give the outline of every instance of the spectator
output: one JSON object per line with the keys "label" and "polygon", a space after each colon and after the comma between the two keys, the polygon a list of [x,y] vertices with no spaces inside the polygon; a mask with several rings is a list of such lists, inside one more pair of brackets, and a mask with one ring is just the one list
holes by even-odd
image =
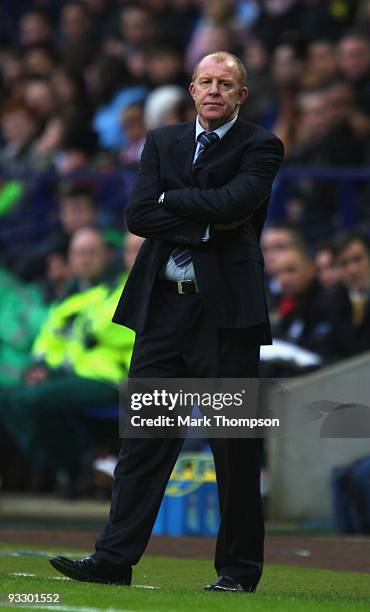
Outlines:
{"label": "spectator", "polygon": [[58,155],[62,151],[66,126],[66,120],[61,113],[52,113],[48,118],[42,131],[38,138],[34,141],[33,148],[34,153],[39,161],[40,168],[51,166],[53,165]]}
{"label": "spectator", "polygon": [[92,227],[87,227],[77,230],[70,241],[69,252],[69,263],[71,270],[71,276],[65,292],[67,296],[73,293],[83,291],[103,281],[109,281],[112,277],[116,277],[117,273],[116,267],[112,262],[112,258],[107,246],[100,231]]}
{"label": "spectator", "polygon": [[4,104],[9,102],[10,98],[19,99],[21,98],[23,91],[23,84],[22,79],[24,70],[21,53],[16,49],[7,47],[1,54],[0,74],[2,94]]}
{"label": "spectator", "polygon": [[133,85],[132,77],[123,61],[116,58],[109,57],[105,57],[98,63],[98,89],[97,94],[98,106],[93,119],[93,125],[98,135],[100,145],[104,148],[110,148],[119,149],[127,144],[126,134],[120,129],[120,120],[122,111],[130,104],[143,101],[147,90],[143,87]]}
{"label": "spectator", "polygon": [[74,118],[65,122],[63,130],[63,140],[60,154],[55,159],[56,171],[60,177],[77,176],[82,175],[88,171],[91,166],[92,162],[97,151],[97,138],[96,134],[90,127],[87,122],[84,122],[80,119]]}
{"label": "spectator", "polygon": [[353,163],[360,164],[364,162],[368,159],[368,137],[370,134],[370,116],[356,107],[353,88],[349,83],[341,81],[335,81],[326,88],[327,101],[330,118],[333,129],[347,129],[350,142],[354,137],[362,141],[359,145],[360,152],[353,154]]}
{"label": "spectator", "polygon": [[306,88],[319,88],[328,84],[338,76],[338,66],[335,47],[334,43],[332,41],[323,39],[318,39],[313,41],[308,45],[305,72],[303,79],[303,86]]}
{"label": "spectator", "polygon": [[52,48],[46,45],[34,45],[26,49],[23,55],[23,65],[26,75],[33,76],[44,78],[50,78],[57,64],[57,57]]}
{"label": "spectator", "polygon": [[354,89],[356,103],[363,112],[369,114],[370,104],[370,43],[368,37],[360,33],[349,33],[342,37],[338,44],[338,60],[340,70],[345,80],[351,84]]}
{"label": "spectator", "polygon": [[70,39],[76,40],[80,40],[88,35],[90,27],[90,23],[88,11],[82,2],[72,0],[64,3],[61,9],[60,22],[60,34],[63,41]]}
{"label": "spectator", "polygon": [[242,115],[248,120],[254,122],[262,124],[267,127],[271,126],[276,114],[276,107],[274,101],[275,90],[270,67],[270,55],[266,45],[260,39],[249,39],[244,47],[244,61],[248,69],[247,79],[250,92],[247,103],[242,105],[241,110]]}
{"label": "spectator", "polygon": [[72,184],[67,184],[60,189],[59,206],[59,217],[63,230],[68,237],[72,235],[78,230],[89,225],[94,226],[98,220],[99,208],[95,195],[91,187],[87,184]]}
{"label": "spectator", "polygon": [[64,66],[59,66],[54,72],[51,78],[51,86],[56,106],[60,112],[72,116],[76,115],[83,118],[90,118],[92,114],[91,103],[88,96],[84,80],[81,74],[76,73],[75,71],[71,70]]}
{"label": "spectator", "polygon": [[[118,405],[118,382],[127,375],[134,338],[134,333],[126,328],[118,330],[110,320],[127,275],[108,282],[101,281],[91,289],[75,293],[55,306],[51,311],[35,343],[34,350],[35,365],[27,371],[24,384],[1,393],[0,421],[32,464],[39,469],[51,468],[69,482],[68,494],[76,494],[76,486],[83,453],[91,444],[87,430],[81,425],[77,428],[73,426],[73,420],[84,415],[87,408],[108,405]],[[86,237],[87,230],[81,230],[76,238],[76,244]],[[76,261],[71,253],[71,265],[75,275],[79,274],[81,267],[73,268]],[[100,260],[100,267],[102,271],[107,260],[104,255]],[[133,237],[137,249],[143,240]]]}
{"label": "spectator", "polygon": [[133,104],[126,107],[122,114],[122,125],[127,137],[128,144],[122,150],[120,156],[121,161],[125,165],[133,164],[138,166],[143,148],[145,143],[146,130],[144,120],[143,106],[139,104]]}
{"label": "spectator", "polygon": [[298,0],[281,0],[277,2],[274,0],[262,0],[261,4],[262,8],[261,12],[253,28],[253,34],[264,42],[271,49],[276,47],[285,33],[295,31],[299,32],[300,28],[300,22],[302,10],[299,6]]}
{"label": "spectator", "polygon": [[0,175],[13,178],[21,178],[31,171],[36,169],[35,159],[33,153],[32,146],[39,129],[39,125],[38,120],[32,110],[25,104],[16,100],[10,100],[3,109],[1,115],[1,128],[4,144],[0,152]]}
{"label": "spectator", "polygon": [[14,385],[20,382],[22,373],[31,363],[31,351],[33,343],[47,314],[47,308],[40,292],[35,286],[25,285],[3,268],[0,268],[0,291],[1,295],[0,306],[0,388],[5,386]]}
{"label": "spectator", "polygon": [[150,87],[154,88],[162,85],[171,84],[179,85],[184,87],[188,85],[188,78],[184,71],[182,57],[179,51],[176,47],[171,47],[161,45],[163,46],[157,46],[150,50],[147,55],[146,65],[147,67],[147,77]]}
{"label": "spectator", "polygon": [[280,298],[280,293],[281,289],[275,274],[275,265],[281,254],[294,247],[304,250],[305,246],[303,238],[297,230],[290,226],[284,223],[269,224],[263,231],[261,238],[261,246],[265,262],[266,282],[266,292],[269,308],[270,310],[274,308]]}
{"label": "spectator", "polygon": [[24,87],[24,99],[27,106],[31,109],[43,126],[55,109],[55,103],[51,86],[48,78],[36,77],[31,77],[26,80]]}
{"label": "spectator", "polygon": [[146,130],[154,129],[163,125],[169,125],[175,122],[178,106],[185,98],[186,94],[181,87],[173,85],[166,85],[156,89],[149,94],[146,100],[144,110],[144,119]]}
{"label": "spectator", "polygon": [[117,17],[118,25],[118,31],[103,42],[102,50],[105,55],[116,57],[118,59],[124,59],[132,76],[139,82],[144,79],[146,72],[146,54],[148,50],[154,46],[157,42],[158,21],[151,12],[145,6],[141,6],[136,3],[128,3],[122,9]]}
{"label": "spectator", "polygon": [[40,9],[33,7],[22,13],[19,23],[19,39],[22,46],[27,47],[42,44],[49,44],[52,40],[53,33],[52,32],[52,25],[48,13]]}
{"label": "spectator", "polygon": [[120,32],[125,48],[127,56],[133,55],[137,51],[144,49],[148,49],[153,43],[156,37],[156,22],[151,22],[150,14],[143,6],[139,6],[135,4],[129,4],[122,9],[120,17]]}
{"label": "spectator", "polygon": [[68,243],[60,241],[50,245],[45,258],[46,271],[45,272],[44,279],[39,284],[45,303],[50,304],[60,299],[66,294],[66,287],[71,275],[71,269],[68,260]]}
{"label": "spectator", "polygon": [[60,33],[59,51],[63,64],[74,70],[81,71],[85,69],[92,60],[95,54],[95,42],[92,36],[91,24],[88,11],[83,3],[72,0],[69,2],[64,2],[61,8],[60,21]]}
{"label": "spectator", "polygon": [[235,53],[237,53],[237,37],[233,27],[234,11],[234,7],[232,2],[226,2],[222,0],[206,0],[204,7],[204,14],[198,21],[194,29],[185,53],[185,66],[188,73],[191,73],[193,68],[200,59],[206,55],[221,49]]}
{"label": "spectator", "polygon": [[[92,187],[86,183],[69,183],[61,184],[58,201],[58,214],[59,228],[50,230],[45,240],[28,248],[26,257],[19,257],[15,269],[18,276],[27,281],[33,281],[43,284],[42,279],[45,275],[52,262],[56,260],[57,273],[61,272],[64,277],[64,284],[70,282],[68,271],[68,263],[60,260],[65,260],[64,253],[75,233],[84,228],[94,228],[98,223],[100,209]],[[89,238],[92,243],[91,251],[98,250],[94,243],[96,241],[95,230],[91,229],[93,236]],[[45,285],[52,290],[54,283],[50,277]],[[56,289],[61,291],[62,287],[57,283]],[[102,255],[98,253],[98,260]],[[82,239],[83,243],[88,239]],[[93,261],[92,255],[90,261]]]}
{"label": "spectator", "polygon": [[290,150],[292,138],[291,129],[295,111],[296,98],[301,82],[304,67],[304,63],[301,50],[298,45],[289,42],[285,42],[278,45],[274,50],[272,56],[272,74],[275,87],[274,104],[275,102],[275,115],[273,129],[283,141],[287,152]]}
{"label": "spectator", "polygon": [[332,340],[335,352],[338,358],[345,358],[365,351],[370,350],[370,245],[368,237],[358,232],[349,232],[339,236],[334,244],[334,249],[340,282],[333,290],[331,304],[331,316],[333,329]]}
{"label": "spectator", "polygon": [[336,264],[333,246],[331,242],[327,242],[321,244],[317,249],[315,254],[314,261],[316,276],[323,290],[327,291],[333,287],[339,280],[339,275],[338,268]]}
{"label": "spectator", "polygon": [[328,340],[331,329],[328,316],[326,299],[315,276],[315,271],[313,263],[305,251],[295,246],[280,255],[274,266],[275,277],[280,287],[280,298],[272,317],[272,337],[282,339],[326,358],[332,357],[328,344]]}

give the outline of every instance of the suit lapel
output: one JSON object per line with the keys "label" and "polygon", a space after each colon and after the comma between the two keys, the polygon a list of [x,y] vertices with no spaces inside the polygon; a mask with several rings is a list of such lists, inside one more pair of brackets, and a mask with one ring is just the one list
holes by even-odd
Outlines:
{"label": "suit lapel", "polygon": [[235,123],[226,134],[222,137],[220,141],[213,146],[211,146],[199,156],[193,168],[194,172],[196,172],[204,167],[209,165],[213,161],[218,159],[229,151],[233,149],[238,145],[240,145],[240,130],[237,128],[240,127],[240,118],[238,118]]}
{"label": "suit lapel", "polygon": [[177,167],[183,181],[187,184],[191,181],[192,183],[192,163],[195,151],[195,122],[193,121],[179,127],[179,130],[176,138],[170,149],[173,160]]}

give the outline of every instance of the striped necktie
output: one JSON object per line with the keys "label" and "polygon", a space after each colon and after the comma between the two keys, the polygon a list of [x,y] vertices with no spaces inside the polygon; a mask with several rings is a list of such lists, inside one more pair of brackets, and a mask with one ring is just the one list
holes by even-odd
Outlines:
{"label": "striped necktie", "polygon": [[[195,159],[193,163],[195,163],[199,157],[210,145],[214,144],[220,140],[219,136],[214,132],[203,132],[197,136],[197,140],[199,144],[198,154]],[[172,257],[178,267],[182,267],[188,264],[192,259],[191,252],[188,248],[179,247],[170,252]]]}

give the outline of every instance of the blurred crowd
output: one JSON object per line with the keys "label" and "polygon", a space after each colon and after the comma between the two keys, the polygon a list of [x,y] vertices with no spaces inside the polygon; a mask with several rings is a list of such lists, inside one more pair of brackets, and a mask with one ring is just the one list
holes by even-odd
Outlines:
{"label": "blurred crowd", "polygon": [[[20,488],[30,486],[28,465],[36,472],[36,489],[46,473],[71,493],[74,475],[98,452],[111,452],[112,430],[86,424],[93,408],[118,404],[118,381],[126,377],[134,335],[110,322],[114,306],[142,241],[125,230],[125,208],[135,178],[147,131],[160,126],[195,118],[194,106],[187,89],[195,63],[205,54],[222,49],[236,54],[246,62],[250,96],[240,111],[245,118],[273,130],[284,142],[287,156],[274,188],[270,217],[261,241],[266,263],[266,286],[274,338],[284,343],[285,357],[270,353],[263,357],[262,370],[265,376],[294,375],[370,349],[370,248],[369,244],[370,80],[370,0],[70,0],[17,0],[0,4],[0,420],[1,435],[0,468],[5,484]],[[9,455],[19,457],[8,474]]]}

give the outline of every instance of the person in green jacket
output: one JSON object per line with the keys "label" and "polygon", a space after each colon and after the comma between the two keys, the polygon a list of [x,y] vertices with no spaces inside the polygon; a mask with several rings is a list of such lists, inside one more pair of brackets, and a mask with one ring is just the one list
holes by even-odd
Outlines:
{"label": "person in green jacket", "polygon": [[[86,430],[77,419],[84,416],[88,408],[110,405],[118,405],[119,397],[118,387],[119,381],[127,376],[134,340],[134,332],[126,328],[117,329],[111,320],[114,309],[128,275],[120,273],[114,280],[111,275],[97,284],[73,293],[52,307],[48,317],[35,341],[33,349],[34,365],[25,376],[25,382],[2,393],[0,400],[0,421],[32,465],[40,469],[48,468],[60,473],[73,474],[78,467],[81,456],[86,447]],[[137,251],[142,242],[141,238],[129,234],[127,241],[127,255],[132,258],[133,245]],[[78,230],[82,232],[98,230]]]}
{"label": "person in green jacket", "polygon": [[23,283],[4,268],[0,268],[0,292],[1,296],[0,305],[0,387],[15,385],[21,380],[22,373],[30,364],[32,359],[31,354],[32,345],[41,326],[47,315],[48,307],[44,302],[41,293],[36,286]]}

